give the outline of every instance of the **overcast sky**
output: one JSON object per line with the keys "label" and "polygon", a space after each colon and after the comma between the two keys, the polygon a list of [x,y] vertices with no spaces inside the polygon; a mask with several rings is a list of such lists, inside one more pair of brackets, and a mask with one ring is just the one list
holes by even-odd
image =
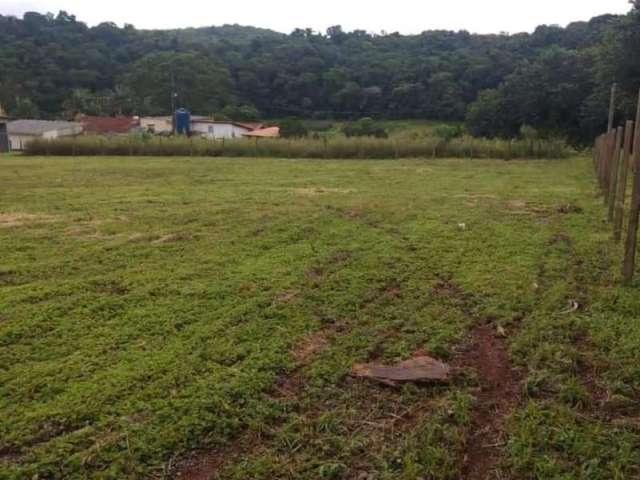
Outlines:
{"label": "overcast sky", "polygon": [[234,1],[208,0],[108,0],[0,0],[0,13],[21,16],[25,11],[54,12],[64,10],[76,15],[78,19],[92,25],[105,21],[111,21],[121,25],[128,22],[139,28],[151,29],[217,25],[230,23],[263,27],[288,33],[297,27],[325,31],[328,26],[340,24],[347,30],[360,29],[378,33],[382,31],[408,33],[417,33],[430,29],[467,30],[472,32],[487,33],[532,31],[539,24],[558,24],[564,26],[572,21],[587,20],[594,16],[606,13],[626,13],[631,9],[628,0],[393,0],[389,1],[353,0],[238,0]]}

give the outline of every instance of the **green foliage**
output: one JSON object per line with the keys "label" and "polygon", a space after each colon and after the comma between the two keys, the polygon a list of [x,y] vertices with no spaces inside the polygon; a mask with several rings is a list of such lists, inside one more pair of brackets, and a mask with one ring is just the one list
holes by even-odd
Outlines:
{"label": "green foliage", "polygon": [[430,31],[415,35],[375,35],[360,31],[348,32],[335,25],[324,34],[301,28],[288,35],[258,28],[231,26],[163,31],[140,31],[129,25],[122,28],[108,22],[90,28],[65,11],[56,16],[30,13],[22,19],[0,15],[0,102],[12,113],[17,112],[16,98],[30,98],[45,118],[78,113],[170,114],[170,69],[174,67],[178,104],[199,115],[222,114],[241,121],[254,121],[257,111],[267,118],[297,118],[350,120],[366,117],[381,119],[419,119],[462,122],[466,115],[469,131],[478,136],[516,137],[521,124],[531,124],[544,136],[562,135],[575,142],[591,140],[606,122],[607,94],[611,81],[619,81],[621,89],[619,112],[632,110],[640,79],[634,53],[640,45],[640,14],[635,10],[627,16],[606,15],[565,27],[541,26],[531,34],[505,35],[476,35],[466,32]]}
{"label": "green foliage", "polygon": [[522,138],[527,140],[531,142],[535,141],[538,137],[538,133],[536,129],[528,125],[522,125],[520,129],[520,135]]}
{"label": "green foliage", "polygon": [[482,137],[496,137],[506,131],[506,111],[503,98],[501,94],[497,89],[481,91],[477,100],[470,105],[466,117],[466,124],[467,128],[473,136]]}
{"label": "green foliage", "polygon": [[388,134],[384,128],[378,124],[371,118],[366,117],[359,120],[357,122],[345,124],[342,129],[343,132],[346,137],[364,137],[387,138]]}
{"label": "green foliage", "polygon": [[554,47],[546,50],[533,60],[521,63],[514,72],[507,76],[497,89],[483,92],[469,108],[467,116],[467,127],[475,135],[510,137],[516,136],[521,125],[528,124],[547,134],[555,134],[564,133],[577,140],[585,140],[593,138],[593,132],[587,132],[582,127],[579,114],[581,108],[592,91],[594,80],[592,72],[593,66],[593,59],[589,52],[581,52]]}
{"label": "green foliage", "polygon": [[114,116],[133,113],[135,109],[131,102],[132,94],[126,87],[120,86],[115,91],[107,90],[100,92],[94,93],[86,89],[75,89],[70,96],[66,98],[62,104],[64,118],[72,119],[78,114],[92,115],[97,116]]}
{"label": "green foliage", "polygon": [[299,138],[306,137],[309,133],[307,128],[301,120],[293,118],[283,120],[279,123],[280,129],[280,135],[284,138]]}
{"label": "green foliage", "polygon": [[460,125],[440,125],[435,128],[434,131],[436,135],[445,141],[448,142],[454,139],[462,136],[464,132]]}
{"label": "green foliage", "polygon": [[133,65],[131,71],[122,78],[123,86],[131,93],[134,111],[141,115],[161,115],[171,108],[171,91],[177,92],[176,106],[186,108],[196,114],[210,114],[219,110],[234,102],[231,79],[228,70],[203,53],[155,53],[144,57]]}
{"label": "green foliage", "polygon": [[35,119],[39,118],[39,110],[37,106],[29,98],[17,97],[16,100],[15,105],[11,113],[15,118],[28,119]]}
{"label": "green foliage", "polygon": [[227,118],[234,121],[247,122],[255,122],[260,120],[260,112],[254,107],[250,105],[227,105],[222,111],[222,115]]}

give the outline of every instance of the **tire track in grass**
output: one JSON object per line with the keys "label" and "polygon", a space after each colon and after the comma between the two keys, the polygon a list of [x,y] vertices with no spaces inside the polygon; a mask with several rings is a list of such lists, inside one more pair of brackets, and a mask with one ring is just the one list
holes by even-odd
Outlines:
{"label": "tire track in grass", "polygon": [[[281,422],[267,426],[263,429],[248,429],[229,441],[227,445],[213,448],[196,450],[178,459],[171,459],[165,469],[167,477],[177,480],[217,480],[221,471],[242,457],[257,455],[272,438],[281,427]],[[343,334],[348,331],[348,326],[340,322],[325,323],[317,332],[302,338],[291,354],[295,362],[295,368],[286,374],[278,377],[274,383],[272,391],[268,393],[275,401],[283,403],[301,397],[305,389],[303,370],[311,364],[315,357],[331,346],[331,336]],[[305,274],[307,281],[317,286],[326,279],[327,272],[324,266],[309,269]],[[286,291],[279,294],[273,302],[288,303],[297,299],[301,292],[297,291]],[[349,253],[337,252],[328,259],[329,264],[339,264],[349,259]]]}
{"label": "tire track in grass", "polygon": [[469,480],[482,480],[489,479],[500,461],[504,444],[504,433],[505,421],[513,413],[519,402],[521,376],[514,367],[504,341],[496,336],[495,327],[489,322],[472,328],[470,346],[461,359],[463,366],[473,368],[478,374],[479,390],[476,395],[476,402],[472,415],[463,468],[463,478]]}
{"label": "tire track in grass", "polygon": [[[195,451],[180,459],[174,466],[172,460],[167,468],[169,478],[177,480],[212,480],[220,478],[219,474],[227,466],[244,456],[254,456],[258,454],[277,432],[281,425],[277,424],[268,426],[265,430],[248,430],[231,440],[228,445],[212,449]],[[278,377],[271,394],[273,399],[277,401],[296,399],[302,395],[305,387],[302,371],[306,367],[310,365],[314,358],[330,346],[330,336],[346,332],[346,327],[340,323],[326,325],[311,336],[306,337],[292,353],[296,363],[295,369],[285,376]]]}
{"label": "tire track in grass", "polygon": [[478,385],[476,392],[472,392],[475,397],[470,426],[467,435],[466,446],[461,473],[465,480],[488,480],[500,462],[504,440],[504,430],[506,419],[515,411],[520,399],[521,373],[517,371],[511,360],[505,338],[498,336],[497,327],[493,322],[478,319],[482,316],[478,312],[478,301],[471,293],[466,292],[447,277],[441,277],[433,291],[439,296],[447,298],[467,315],[476,320],[468,335],[469,339],[454,362],[454,369],[460,371],[471,369],[476,373]]}
{"label": "tire track in grass", "polygon": [[[199,455],[199,459],[186,459],[175,472],[172,478],[191,480],[214,480],[232,476],[231,470],[237,465],[253,461],[264,455],[274,455],[278,458],[283,459],[282,442],[287,440],[287,430],[300,428],[309,432],[294,440],[295,444],[286,446],[289,452],[287,458],[291,469],[296,469],[294,456],[299,455],[301,459],[314,448],[310,445],[321,442],[325,432],[318,430],[327,414],[339,419],[339,436],[344,439],[361,438],[375,450],[396,443],[429,415],[433,403],[441,391],[426,389],[410,402],[405,398],[401,390],[385,388],[347,376],[332,387],[333,395],[315,394],[307,383],[307,370],[323,353],[334,345],[337,339],[350,332],[349,324],[337,323],[327,325],[315,334],[305,339],[292,354],[298,362],[295,370],[277,381],[271,394],[274,400],[281,403],[284,409],[293,411],[293,416],[286,416],[261,435],[256,432],[247,432],[239,437],[228,447]],[[374,310],[380,301],[385,302],[399,298],[399,285],[394,282],[379,290],[361,307],[365,310]],[[359,475],[367,471],[371,458],[366,456],[344,460],[347,472]],[[362,333],[366,330],[375,331],[374,325],[367,324],[356,327]],[[395,335],[388,334],[387,340],[393,339]]]}

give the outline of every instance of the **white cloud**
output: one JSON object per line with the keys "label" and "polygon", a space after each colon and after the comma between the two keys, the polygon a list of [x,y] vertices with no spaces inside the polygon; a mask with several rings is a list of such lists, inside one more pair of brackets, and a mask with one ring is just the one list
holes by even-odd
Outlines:
{"label": "white cloud", "polygon": [[247,0],[232,2],[209,0],[189,0],[160,2],[147,0],[112,0],[108,2],[88,0],[62,0],[18,1],[0,0],[0,14],[21,15],[24,11],[55,12],[65,10],[92,25],[105,21],[112,21],[118,24],[130,23],[139,28],[169,28],[216,25],[234,23],[270,28],[288,33],[297,27],[324,31],[328,26],[340,24],[347,30],[360,29],[376,32],[384,30],[388,32],[415,33],[430,29],[467,30],[474,32],[487,33],[531,31],[539,24],[554,24],[565,25],[573,21],[584,20],[605,13],[626,13],[631,8],[627,0],[475,0],[397,0],[390,2],[354,0],[327,0],[312,2],[301,0]]}

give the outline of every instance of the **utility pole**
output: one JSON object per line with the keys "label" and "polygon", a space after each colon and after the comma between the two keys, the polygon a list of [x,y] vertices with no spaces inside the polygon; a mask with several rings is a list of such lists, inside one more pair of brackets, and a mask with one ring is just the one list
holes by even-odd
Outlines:
{"label": "utility pole", "polygon": [[608,125],[607,132],[611,132],[613,130],[614,122],[615,108],[615,104],[617,85],[615,82],[612,86],[611,91],[609,110]]}
{"label": "utility pole", "polygon": [[175,79],[175,75],[173,67],[173,64],[171,64],[171,99],[172,131],[172,135],[176,135],[176,96],[177,98]]}

